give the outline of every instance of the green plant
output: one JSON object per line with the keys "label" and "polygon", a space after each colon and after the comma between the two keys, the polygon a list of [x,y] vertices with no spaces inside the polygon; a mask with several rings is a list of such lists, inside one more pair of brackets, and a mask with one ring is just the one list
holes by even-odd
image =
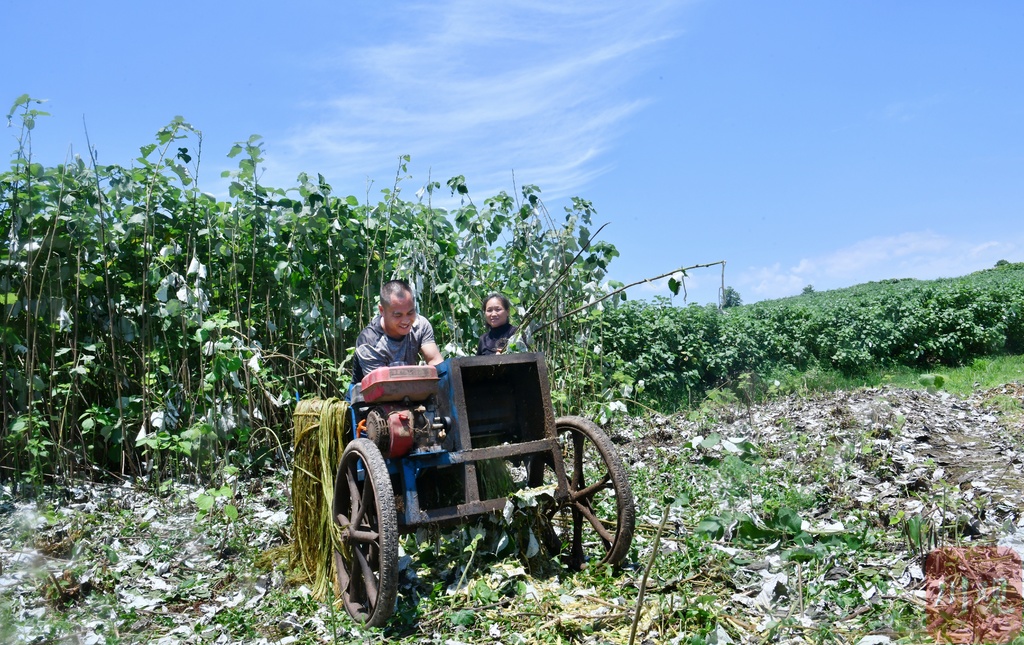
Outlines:
{"label": "green plant", "polygon": [[210,488],[196,498],[196,505],[198,510],[197,517],[200,519],[210,517],[217,504],[218,500],[225,500],[221,510],[225,518],[229,521],[235,521],[238,517],[238,511],[237,506],[228,502],[234,497],[234,491],[230,485],[226,484],[218,488]]}
{"label": "green plant", "polygon": [[[930,281],[891,280],[730,308],[727,312],[694,306],[671,307],[667,301],[629,302],[607,309],[603,317],[608,331],[603,344],[605,360],[620,365],[625,375],[648,384],[642,403],[661,410],[691,407],[702,400],[707,391],[736,383],[743,373],[762,375],[756,395],[800,393],[883,382],[915,383],[921,371],[946,378],[944,388],[955,393],[970,393],[976,383],[1000,381],[994,372],[1024,346],[1024,265],[1008,265],[957,278]],[[972,369],[977,378],[952,381],[953,372],[982,358]]]}
{"label": "green plant", "polygon": [[919,383],[927,389],[928,391],[933,393],[942,388],[945,381],[945,378],[940,374],[924,374],[919,377]]}
{"label": "green plant", "polygon": [[721,307],[725,309],[742,305],[742,300],[739,293],[735,289],[730,286],[725,288],[723,292]]}
{"label": "green plant", "polygon": [[916,556],[922,558],[939,545],[939,533],[930,520],[917,513],[908,517],[901,512],[891,521],[898,524],[909,551]]}
{"label": "green plant", "polygon": [[529,312],[537,327],[533,347],[545,352],[562,412],[578,412],[592,400],[613,413],[624,384],[604,362],[594,311],[556,320],[563,308],[599,300],[614,286],[604,284],[616,248],[596,237],[593,203],[573,198],[559,222],[545,209],[538,186],[528,185],[474,203],[464,177],[453,177],[446,185],[462,202],[450,212],[432,204],[440,183],[428,182],[412,201],[403,197],[410,157],[400,157],[394,182],[374,201],[338,196],[323,175],[300,174],[293,187],[277,188],[260,183],[265,144],[258,134],[236,143],[227,154],[237,165],[221,174],[228,183],[228,200],[220,200],[200,188],[203,133],[179,116],[170,121],[128,166],[100,165],[92,157],[50,167],[31,159],[31,135],[45,114],[27,94],[15,100],[8,118],[21,127],[10,169],[0,173],[0,224],[6,239],[0,251],[0,342],[5,426],[0,429],[0,479],[11,473],[30,479],[53,472],[106,470],[150,477],[156,485],[167,476],[187,476],[206,482],[224,459],[242,468],[265,455],[266,447],[252,441],[267,429],[287,426],[291,402],[304,396],[330,397],[347,390],[355,335],[374,313],[379,283],[393,277],[410,279],[447,355],[459,353],[480,331],[477,300],[489,290],[508,292],[519,315]]}

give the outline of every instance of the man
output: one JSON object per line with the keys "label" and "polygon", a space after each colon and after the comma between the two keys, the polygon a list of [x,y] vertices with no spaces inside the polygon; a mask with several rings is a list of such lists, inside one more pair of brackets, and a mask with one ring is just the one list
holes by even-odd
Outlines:
{"label": "man", "polygon": [[408,283],[402,280],[392,280],[381,286],[379,313],[358,336],[355,353],[353,382],[358,384],[366,374],[377,368],[397,363],[413,365],[417,363],[420,354],[429,365],[438,365],[443,359],[435,341],[432,327],[427,319],[417,313],[412,291]]}

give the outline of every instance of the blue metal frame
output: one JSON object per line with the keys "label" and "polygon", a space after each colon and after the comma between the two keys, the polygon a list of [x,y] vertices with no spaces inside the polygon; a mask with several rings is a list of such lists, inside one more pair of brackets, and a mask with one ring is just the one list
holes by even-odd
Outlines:
{"label": "blue metal frame", "polygon": [[[519,354],[503,356],[449,358],[437,366],[438,381],[437,412],[449,416],[450,426],[444,447],[410,453],[399,458],[384,458],[390,476],[395,483],[394,492],[405,499],[398,517],[400,529],[408,529],[426,524],[459,522],[468,517],[499,511],[504,507],[505,499],[481,499],[476,479],[476,462],[486,459],[503,458],[529,458],[535,455],[549,455],[557,476],[556,498],[568,497],[568,490],[554,420],[543,356],[539,354]],[[534,417],[529,435],[522,441],[486,448],[473,448],[466,391],[463,372],[468,370],[476,376],[492,369],[509,370],[532,385],[535,407],[540,409],[531,411]],[[420,507],[416,480],[425,470],[459,465],[463,466],[464,502],[454,507],[424,509]],[[352,401],[355,384],[349,387],[346,398],[350,403],[352,438],[357,436],[357,425],[361,415]],[[537,383],[522,374],[532,375],[535,369]],[[360,464],[360,477],[366,477]]]}

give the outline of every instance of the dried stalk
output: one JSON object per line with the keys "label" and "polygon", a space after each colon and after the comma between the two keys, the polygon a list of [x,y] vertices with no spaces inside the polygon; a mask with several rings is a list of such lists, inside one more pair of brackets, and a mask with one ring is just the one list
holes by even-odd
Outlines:
{"label": "dried stalk", "polygon": [[666,505],[663,512],[663,517],[654,539],[651,556],[646,567],[642,578],[628,641],[629,645],[633,645],[635,641],[636,632],[643,604],[647,584],[650,572],[658,555],[661,535],[668,520],[670,506]]}

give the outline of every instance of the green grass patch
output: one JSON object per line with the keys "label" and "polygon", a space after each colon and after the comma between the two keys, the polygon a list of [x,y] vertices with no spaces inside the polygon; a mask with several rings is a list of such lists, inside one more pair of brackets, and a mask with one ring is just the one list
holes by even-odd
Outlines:
{"label": "green grass patch", "polygon": [[986,390],[1007,383],[1024,381],[1024,355],[1002,355],[974,359],[970,364],[957,367],[937,367],[925,370],[902,366],[868,369],[858,375],[845,375],[837,370],[812,367],[805,371],[782,370],[769,374],[762,382],[762,392],[769,397],[776,394],[805,394],[856,389],[862,387],[879,387],[884,385],[912,389],[930,389],[939,390],[966,397],[974,392]]}

